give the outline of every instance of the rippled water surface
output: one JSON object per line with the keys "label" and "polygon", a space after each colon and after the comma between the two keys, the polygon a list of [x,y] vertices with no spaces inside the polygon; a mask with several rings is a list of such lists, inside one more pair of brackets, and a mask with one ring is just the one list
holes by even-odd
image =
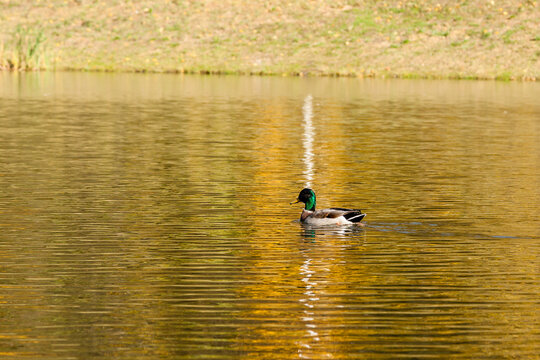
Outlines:
{"label": "rippled water surface", "polygon": [[[0,74],[0,351],[1,359],[87,359],[240,358],[251,359],[538,358],[540,351],[540,83],[517,83],[250,77],[197,77],[173,75],[50,74],[4,74]],[[364,227],[308,228],[297,222],[302,207],[288,205],[307,183],[317,192],[318,206],[361,207],[367,214]]]}

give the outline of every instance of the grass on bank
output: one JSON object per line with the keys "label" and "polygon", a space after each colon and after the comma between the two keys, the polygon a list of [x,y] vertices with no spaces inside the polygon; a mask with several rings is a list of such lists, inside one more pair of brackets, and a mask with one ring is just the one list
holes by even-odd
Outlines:
{"label": "grass on bank", "polygon": [[272,0],[261,2],[242,0],[208,0],[204,1],[168,0],[51,0],[5,0],[0,2],[0,66],[5,69],[63,69],[97,71],[156,71],[237,74],[345,75],[352,76],[509,79],[540,79],[540,12],[537,1],[500,0],[482,1],[452,0],[375,1],[359,0]]}

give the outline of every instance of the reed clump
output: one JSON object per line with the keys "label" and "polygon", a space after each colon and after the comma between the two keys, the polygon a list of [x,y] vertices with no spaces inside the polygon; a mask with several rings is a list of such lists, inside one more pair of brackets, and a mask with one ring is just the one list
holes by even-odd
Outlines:
{"label": "reed clump", "polygon": [[20,71],[35,70],[41,69],[45,67],[45,37],[42,29],[34,29],[18,25],[13,32],[10,39],[6,42],[4,41],[0,42],[0,68],[7,70],[16,70]]}

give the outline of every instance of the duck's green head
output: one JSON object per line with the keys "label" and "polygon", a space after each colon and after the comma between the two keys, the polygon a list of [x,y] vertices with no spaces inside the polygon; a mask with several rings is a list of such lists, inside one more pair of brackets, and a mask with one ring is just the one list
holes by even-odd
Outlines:
{"label": "duck's green head", "polygon": [[296,202],[294,203],[301,202],[305,203],[305,209],[311,211],[315,211],[316,201],[316,197],[314,191],[308,188],[304,188],[299,194]]}

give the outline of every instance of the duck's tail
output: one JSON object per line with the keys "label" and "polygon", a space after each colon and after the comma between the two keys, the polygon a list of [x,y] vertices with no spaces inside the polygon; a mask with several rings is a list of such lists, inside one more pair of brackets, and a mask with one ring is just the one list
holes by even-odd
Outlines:
{"label": "duck's tail", "polygon": [[367,215],[360,210],[352,210],[344,214],[344,217],[349,221],[355,223],[359,222]]}

